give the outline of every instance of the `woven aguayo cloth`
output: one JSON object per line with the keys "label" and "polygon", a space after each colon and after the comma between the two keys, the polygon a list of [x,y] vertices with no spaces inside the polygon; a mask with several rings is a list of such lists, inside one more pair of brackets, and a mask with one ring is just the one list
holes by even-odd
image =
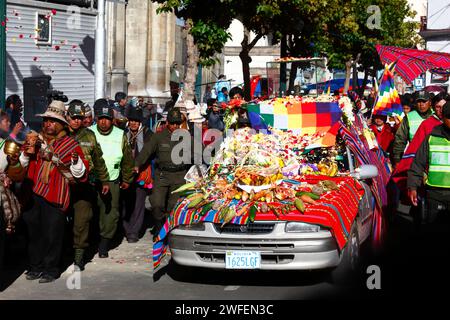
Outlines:
{"label": "woven aguayo cloth", "polygon": [[[364,190],[361,184],[356,180],[350,177],[342,177],[332,178],[325,176],[310,175],[303,178],[296,183],[305,181],[312,184],[315,184],[322,180],[332,180],[339,186],[339,190],[329,192],[322,195],[317,205],[306,204],[306,211],[302,213],[296,210],[284,215],[276,216],[270,211],[266,213],[257,212],[255,221],[297,221],[317,224],[330,229],[337,242],[339,249],[343,248],[347,242],[351,227],[358,212],[359,201],[364,194]],[[168,249],[168,244],[167,237],[171,230],[180,225],[193,224],[201,222],[208,222],[219,223],[218,214],[216,210],[210,210],[204,215],[200,217],[201,208],[196,210],[187,208],[188,202],[184,198],[180,198],[174,209],[169,216],[159,234],[154,240],[153,249],[153,257],[154,269],[159,266]],[[233,218],[230,223],[240,225],[247,224],[249,220],[248,214],[243,214],[242,216]],[[244,202],[237,200],[227,200],[231,206],[233,203],[238,211],[244,204]],[[295,181],[289,180],[295,185]]]}

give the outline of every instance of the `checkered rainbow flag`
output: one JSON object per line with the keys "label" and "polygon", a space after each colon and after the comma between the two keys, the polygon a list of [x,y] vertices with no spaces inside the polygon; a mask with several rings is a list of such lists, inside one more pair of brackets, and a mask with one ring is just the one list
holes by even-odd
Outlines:
{"label": "checkered rainbow flag", "polygon": [[317,132],[323,132],[327,134],[318,143],[324,146],[330,146],[335,144],[335,139],[342,113],[337,101],[331,101],[321,102],[299,98],[276,98],[271,100],[263,101],[258,104],[248,104],[247,109],[251,125],[255,130],[267,129],[271,127],[284,130],[290,130],[301,135],[308,134],[313,134]]}
{"label": "checkered rainbow flag", "polygon": [[381,82],[379,86],[377,98],[373,110],[373,115],[382,115],[391,116],[393,113],[398,115],[402,114],[402,106],[400,98],[394,84],[393,65],[386,65],[384,73],[382,77]]}

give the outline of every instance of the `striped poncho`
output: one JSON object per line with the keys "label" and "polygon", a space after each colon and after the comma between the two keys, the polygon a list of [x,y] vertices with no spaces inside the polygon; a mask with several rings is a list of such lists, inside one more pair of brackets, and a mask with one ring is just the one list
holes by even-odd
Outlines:
{"label": "striped poncho", "polygon": [[[33,192],[37,195],[42,197],[47,201],[60,208],[64,211],[68,208],[70,200],[70,196],[69,181],[65,178],[54,164],[51,164],[50,169],[48,174],[48,178],[45,178],[46,173],[45,166],[46,162],[38,155],[35,157],[30,159],[28,170],[28,178],[33,181]],[[69,167],[71,163],[72,152],[77,152],[82,161],[86,162],[82,150],[76,141],[71,137],[64,135],[64,136],[56,139],[52,145],[54,151],[54,155],[58,156],[60,160],[65,166]]]}

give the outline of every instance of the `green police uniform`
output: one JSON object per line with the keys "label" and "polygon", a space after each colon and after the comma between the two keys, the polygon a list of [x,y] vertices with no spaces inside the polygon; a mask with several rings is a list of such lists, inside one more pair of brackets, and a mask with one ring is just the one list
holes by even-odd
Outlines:
{"label": "green police uniform", "polygon": [[[171,157],[172,149],[181,142],[177,141],[171,141],[172,133],[166,128],[161,132],[154,134],[148,142],[144,144],[144,147],[136,159],[136,166],[140,167],[145,164],[152,155],[155,155],[155,168],[154,183],[152,193],[150,200],[152,207],[152,212],[156,222],[156,230],[161,227],[166,216],[174,207],[178,199],[178,195],[170,193],[185,183],[184,176],[186,175],[189,165],[183,164],[174,164]],[[175,111],[171,110],[168,115],[168,121],[174,123],[181,122],[181,115],[178,110]]]}
{"label": "green police uniform", "polygon": [[[69,126],[68,134],[78,142],[89,165],[89,178],[87,182],[82,182],[71,185],[71,203],[73,204],[74,218],[73,232],[74,236],[73,241],[73,246],[75,249],[75,255],[74,259],[75,263],[81,270],[84,269],[84,249],[89,246],[88,240],[89,236],[90,222],[93,216],[93,206],[97,200],[97,194],[94,183],[97,178],[103,182],[108,182],[109,178],[101,147],[98,143],[94,133],[90,130],[81,126],[79,129],[75,130]],[[84,118],[86,111],[86,105],[79,101],[74,101],[69,105],[68,116],[72,118],[78,117]]]}
{"label": "green police uniform", "polygon": [[450,127],[445,122],[446,118],[450,120],[450,102],[447,102],[443,107],[444,124],[435,127],[432,131],[424,140],[417,151],[414,159],[408,172],[407,186],[409,190],[418,190],[423,184],[425,174],[426,204],[425,217],[421,217],[426,221],[431,222],[435,220],[439,211],[446,211],[450,214]]}
{"label": "green police uniform", "polygon": [[[104,154],[104,158],[109,176],[109,180],[110,192],[106,195],[100,195],[98,199],[98,203],[100,211],[100,232],[102,239],[99,248],[99,255],[102,257],[108,257],[109,240],[112,239],[116,231],[119,218],[119,210],[120,182],[131,184],[134,178],[133,172],[134,162],[131,149],[123,130],[114,126],[107,132],[100,132],[98,124],[92,127],[92,128]],[[101,105],[98,109],[94,104],[95,113],[98,118],[107,117],[113,120],[113,111],[111,107]]]}
{"label": "green police uniform", "polygon": [[70,134],[79,144],[85,156],[89,163],[89,182],[75,184],[71,186],[72,201],[74,209],[74,248],[82,249],[88,247],[88,239],[89,223],[93,216],[92,207],[97,200],[97,193],[94,184],[95,180],[99,180],[103,183],[109,181],[109,176],[103,156],[102,150],[96,139],[94,132],[89,129],[83,127],[76,131],[71,131]]}

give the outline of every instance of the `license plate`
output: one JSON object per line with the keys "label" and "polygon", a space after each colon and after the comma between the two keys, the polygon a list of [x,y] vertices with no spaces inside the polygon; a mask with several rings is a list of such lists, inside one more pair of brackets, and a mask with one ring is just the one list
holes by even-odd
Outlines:
{"label": "license plate", "polygon": [[226,251],[226,257],[225,261],[226,265],[226,269],[259,269],[261,264],[261,256],[260,252],[252,251]]}

